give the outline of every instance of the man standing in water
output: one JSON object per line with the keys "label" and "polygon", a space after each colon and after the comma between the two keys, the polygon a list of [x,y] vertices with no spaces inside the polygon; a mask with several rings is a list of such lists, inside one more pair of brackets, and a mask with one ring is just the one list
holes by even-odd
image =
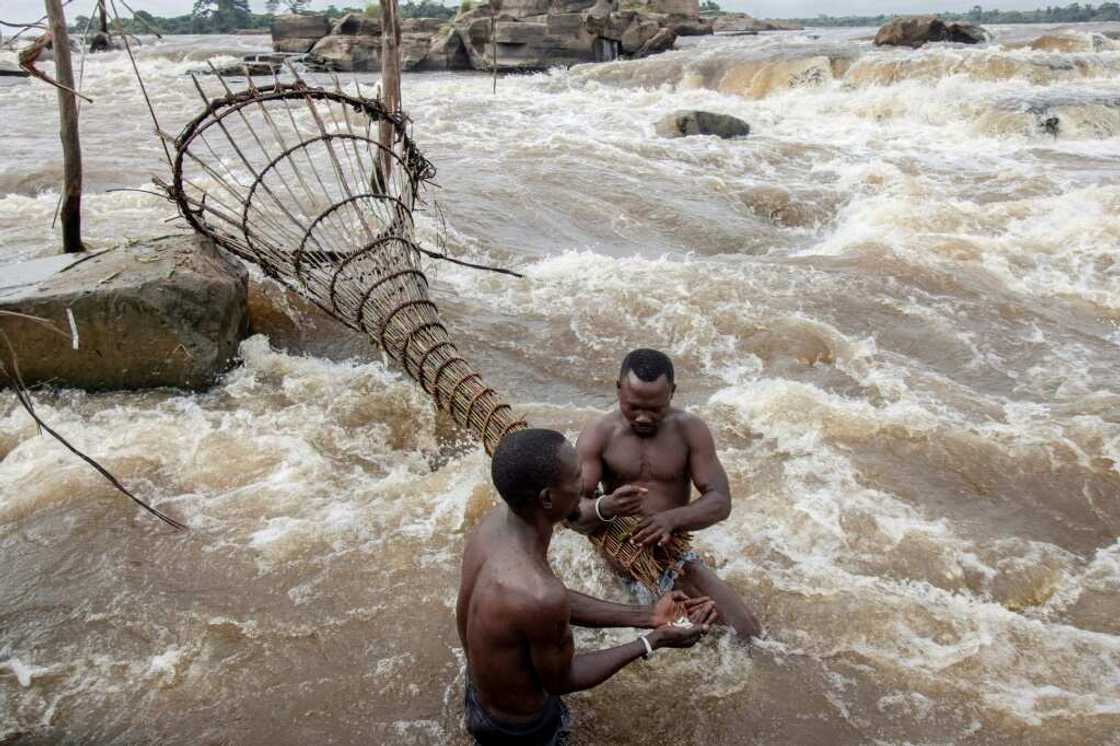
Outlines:
{"label": "man standing in water", "polygon": [[[556,523],[574,516],[580,500],[580,472],[575,451],[560,432],[532,428],[507,435],[494,452],[491,477],[505,504],[494,509],[470,535],[465,549],[457,607],[458,631],[468,662],[465,703],[466,728],[482,746],[520,744],[546,746],[559,743],[567,725],[567,711],[558,695],[593,688],[633,661],[663,647],[691,647],[706,630],[715,613],[710,599],[687,599],[683,593],[666,594],[652,607],[630,606],[603,601],[566,589],[548,566],[547,552]],[[623,645],[589,653],[575,653],[570,625],[597,627],[646,627],[654,629]]]}
{"label": "man standing in water", "polygon": [[[670,406],[676,387],[672,362],[664,353],[650,349],[636,349],[624,357],[617,383],[619,407],[585,428],[577,441],[584,494],[577,519],[568,522],[573,528],[589,534],[617,516],[641,515],[645,518],[630,540],[643,544],[666,543],[674,531],[698,531],[728,518],[731,508],[729,481],[716,453],[714,441],[707,425],[698,417]],[[669,570],[662,578],[662,591],[675,587],[692,596],[705,596],[713,599],[721,621],[731,626],[744,640],[760,635],[759,623],[737,593],[691,552],[678,577]],[[608,494],[598,497],[592,496],[602,482]],[[690,502],[693,484],[701,495]]]}

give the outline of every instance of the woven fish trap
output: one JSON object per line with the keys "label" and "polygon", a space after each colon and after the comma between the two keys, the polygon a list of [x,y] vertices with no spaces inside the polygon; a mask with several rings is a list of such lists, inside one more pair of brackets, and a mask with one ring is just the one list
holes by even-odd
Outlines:
{"label": "woven fish trap", "polygon": [[[235,93],[222,81],[228,95],[209,101],[195,80],[207,108],[187,124],[175,140],[171,185],[164,185],[183,217],[198,231],[311,302],[348,327],[365,333],[407,372],[460,427],[475,432],[489,454],[507,432],[526,426],[458,351],[433,302],[420,258],[427,252],[414,241],[413,211],[422,190],[436,173],[406,133],[406,118],[383,109],[381,101],[308,85],[297,79],[296,83],[254,87]],[[378,140],[381,123],[392,124],[393,140],[388,149]]]}
{"label": "woven fish trap", "polygon": [[[222,76],[217,76],[227,95],[211,100],[194,80],[205,107],[174,139],[171,184],[161,184],[193,228],[354,330],[364,332],[407,372],[460,427],[475,434],[490,455],[505,434],[527,426],[458,351],[431,297],[421,258],[431,254],[414,241],[413,210],[435,171],[408,136],[406,117],[387,111],[379,100],[308,85],[301,80],[233,91]],[[688,547],[688,536],[674,537],[667,547],[639,547],[628,543],[638,519],[618,518],[591,540],[653,592],[663,572],[676,566]],[[383,146],[378,135],[383,122],[393,126],[390,147]]]}
{"label": "woven fish trap", "polygon": [[644,519],[640,516],[618,516],[589,537],[594,546],[622,567],[637,581],[655,595],[669,589],[662,587],[662,579],[668,571],[673,579],[681,572],[687,554],[691,549],[691,534],[684,532],[674,533],[669,541],[664,545],[645,546],[631,543],[630,538]]}

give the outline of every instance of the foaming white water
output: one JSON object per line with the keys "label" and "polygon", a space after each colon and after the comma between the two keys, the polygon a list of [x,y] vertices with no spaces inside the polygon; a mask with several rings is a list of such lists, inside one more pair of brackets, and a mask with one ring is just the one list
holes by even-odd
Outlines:
{"label": "foaming white water", "polygon": [[[866,29],[709,40],[652,60],[501,79],[495,96],[485,75],[406,75],[405,100],[417,140],[440,170],[439,207],[417,215],[420,239],[433,245],[444,231],[452,254],[523,270],[523,281],[433,263],[434,293],[463,348],[533,422],[575,433],[611,403],[618,360],[629,347],[652,345],[675,356],[679,401],[709,421],[733,484],[732,519],[697,535],[698,548],[758,611],[770,638],[750,652],[722,633],[686,655],[664,655],[573,701],[582,743],[643,743],[650,731],[679,743],[1100,743],[1115,733],[1120,686],[1116,612],[1120,476],[1118,242],[1120,153],[1114,119],[1118,52],[1089,34],[1036,50],[1022,46],[1053,30],[1003,29],[989,48],[872,51]],[[39,392],[39,412],[153,503],[188,522],[190,534],[170,537],[49,440],[8,400],[0,420],[0,549],[9,567],[0,586],[0,739],[18,731],[122,744],[156,739],[460,743],[462,659],[452,621],[461,537],[494,501],[485,456],[464,443],[411,382],[377,362],[330,362],[277,351],[260,335],[242,344],[243,363],[207,394]],[[86,235],[97,248],[181,229],[158,198],[107,188],[147,188],[163,157],[123,56],[114,54],[88,58]],[[61,168],[52,134],[54,92],[19,80],[0,87],[14,149],[0,166],[0,258],[54,253],[59,239],[47,229]],[[251,52],[258,38],[172,39],[139,51],[165,131],[176,132],[201,106],[187,73],[208,56]],[[580,536],[562,531],[552,545],[552,562],[573,586],[623,601],[629,598]],[[653,123],[684,107],[729,112],[753,125],[746,140],[658,139]],[[580,645],[626,642],[632,632],[585,631]],[[277,314],[303,324],[307,310],[278,299]]]}

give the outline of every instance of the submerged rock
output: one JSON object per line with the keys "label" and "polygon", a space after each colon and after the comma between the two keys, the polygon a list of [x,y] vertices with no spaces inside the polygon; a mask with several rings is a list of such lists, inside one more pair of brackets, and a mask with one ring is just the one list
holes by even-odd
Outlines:
{"label": "submerged rock", "polygon": [[15,65],[6,62],[0,61],[0,77],[4,77],[8,76],[13,77],[28,77],[29,73]]}
{"label": "submerged rock", "polygon": [[905,16],[893,18],[881,27],[874,38],[874,45],[879,46],[906,46],[917,48],[929,42],[949,42],[975,44],[986,41],[990,36],[983,28],[967,23],[952,22],[947,24],[932,14],[921,16]]}
{"label": "submerged rock", "polygon": [[0,326],[12,341],[25,383],[47,382],[89,389],[126,389],[165,386],[201,388],[211,385],[231,364],[247,328],[247,273],[243,266],[216,250],[211,242],[195,237],[176,236],[90,255],[55,256],[3,268],[0,278],[0,309],[48,319],[63,335],[23,319],[0,315]]}
{"label": "submerged rock", "polygon": [[697,135],[712,135],[726,139],[748,136],[750,129],[749,124],[733,116],[701,111],[681,111],[668,115],[655,125],[655,131],[659,136],[673,138]]}

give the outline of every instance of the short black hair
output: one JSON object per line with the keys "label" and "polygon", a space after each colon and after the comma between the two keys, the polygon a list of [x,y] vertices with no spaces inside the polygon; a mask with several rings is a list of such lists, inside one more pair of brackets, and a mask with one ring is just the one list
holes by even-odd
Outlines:
{"label": "short black hair", "polygon": [[632,372],[641,380],[647,382],[654,382],[664,375],[670,384],[674,383],[674,369],[670,358],[662,352],[647,348],[640,348],[632,351],[626,355],[622,362],[619,377],[620,381],[626,378],[628,372]]}
{"label": "short black hair", "polygon": [[510,433],[503,438],[493,454],[491,469],[492,480],[503,500],[515,511],[521,510],[535,499],[543,489],[556,485],[563,476],[563,463],[560,456],[562,448],[567,442],[564,435],[553,430],[531,428]]}

